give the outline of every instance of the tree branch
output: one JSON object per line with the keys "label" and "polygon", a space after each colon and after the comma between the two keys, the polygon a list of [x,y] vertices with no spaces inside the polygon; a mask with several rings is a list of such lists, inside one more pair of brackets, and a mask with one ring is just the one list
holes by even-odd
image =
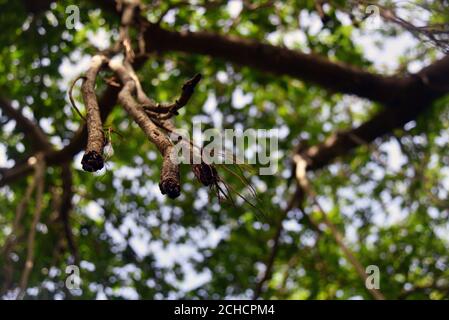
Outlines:
{"label": "tree branch", "polygon": [[[47,166],[59,165],[70,160],[78,153],[85,148],[88,134],[87,133],[87,125],[83,124],[77,131],[67,145],[62,150],[49,150],[44,153]],[[16,164],[14,167],[4,170],[0,174],[0,187],[7,185],[22,177],[26,176],[32,172],[32,166],[25,162],[25,163]],[[117,96],[119,88],[111,86],[108,86],[99,101],[101,119],[103,123],[117,102]]]}
{"label": "tree branch", "polygon": [[132,116],[134,120],[144,132],[150,141],[156,145],[163,157],[163,163],[161,171],[160,187],[162,194],[166,194],[172,198],[177,198],[180,194],[180,186],[179,165],[174,163],[174,162],[171,158],[172,155],[173,145],[163,132],[151,121],[140,104],[135,100],[132,94],[136,91],[136,83],[128,69],[121,63],[111,61],[108,66],[118,75],[121,80],[123,87],[118,96],[118,99],[128,113]]}
{"label": "tree branch", "polygon": [[269,280],[271,276],[274,263],[279,248],[281,237],[283,230],[283,223],[286,218],[288,213],[301,201],[302,196],[298,188],[295,193],[291,198],[286,208],[282,212],[277,224],[273,238],[272,237],[273,244],[270,251],[269,256],[265,264],[265,269],[263,275],[257,283],[254,292],[253,299],[256,300],[259,298],[263,291],[265,283]]}
{"label": "tree branch", "polygon": [[297,51],[258,42],[253,40],[223,35],[207,32],[184,32],[168,31],[155,24],[143,21],[146,27],[144,35],[147,51],[179,51],[188,53],[201,54],[223,59],[240,65],[252,67],[278,75],[287,75],[314,83],[333,92],[352,94],[375,101],[387,104],[394,104],[397,98],[397,94],[411,83],[414,78],[394,76],[384,76],[359,69],[342,63],[332,62],[326,58],[312,54],[305,54]]}
{"label": "tree branch", "polygon": [[36,190],[36,200],[32,223],[31,224],[27,242],[27,255],[23,272],[20,281],[20,290],[17,296],[18,299],[22,299],[25,293],[28,283],[29,276],[32,270],[34,262],[34,248],[36,231],[36,227],[40,219],[43,207],[43,202],[45,183],[45,159],[42,153],[38,153],[35,159],[35,170]]}
{"label": "tree branch", "polygon": [[444,58],[425,68],[414,76],[417,79],[415,83],[402,92],[396,93],[400,98],[396,107],[384,109],[374,116],[369,120],[358,127],[341,132],[334,133],[322,143],[298,152],[308,161],[307,170],[317,170],[327,165],[337,157],[345,155],[354,148],[364,143],[369,143],[379,137],[392,132],[394,129],[403,127],[408,122],[416,119],[421,114],[429,109],[432,105],[434,101],[443,96],[449,91],[449,56]]}
{"label": "tree branch", "polygon": [[[366,286],[367,275],[363,266],[344,242],[344,237],[330,219],[319,203],[315,193],[310,184],[306,174],[307,162],[305,159],[298,155],[293,158],[296,163],[296,170],[295,175],[298,188],[302,189],[305,194],[311,199],[313,205],[315,205],[320,213],[325,224],[330,231],[333,238],[342,251],[344,255],[354,268],[361,279]],[[385,300],[384,296],[378,289],[368,288],[367,289],[376,300]]]}
{"label": "tree branch", "polygon": [[70,162],[66,162],[61,165],[62,191],[63,189],[59,211],[59,218],[62,223],[68,247],[73,257],[75,263],[79,265],[79,254],[76,245],[70,222],[70,213],[73,207],[72,202],[73,192],[72,187],[73,183],[72,170],[71,172]]}
{"label": "tree branch", "polygon": [[0,96],[0,109],[4,112],[6,116],[16,121],[16,125],[24,134],[31,144],[33,151],[43,150],[47,150],[51,149],[51,145],[46,135],[43,131],[38,124],[32,121],[23,115],[20,111],[13,108],[10,102],[5,98]]}
{"label": "tree branch", "polygon": [[[14,269],[13,265],[13,261],[11,258],[11,254],[18,240],[21,235],[22,219],[25,213],[30,200],[38,182],[35,176],[27,186],[25,193],[18,205],[17,205],[13,224],[11,232],[7,237],[4,245],[2,249],[2,253],[4,257],[4,279],[3,284],[0,291],[0,295],[2,295],[9,290],[12,280],[13,273]],[[36,166],[31,161],[30,166]]]}
{"label": "tree branch", "polygon": [[85,76],[81,89],[84,101],[87,111],[87,144],[85,153],[82,159],[82,166],[85,171],[94,172],[102,169],[104,165],[103,152],[105,141],[102,122],[100,114],[100,110],[98,104],[95,91],[95,84],[97,75],[102,66],[106,63],[107,60],[105,56],[101,55],[97,55],[92,58],[91,64]]}
{"label": "tree branch", "polygon": [[[172,117],[173,115],[177,115],[179,110],[187,104],[191,97],[197,84],[198,84],[201,79],[202,75],[197,73],[194,77],[188,80],[183,84],[181,94],[179,98],[172,103],[164,104],[160,104],[156,103],[150,99],[151,100],[143,100],[144,105],[143,106],[146,111],[157,113],[167,113],[166,117]],[[138,97],[139,95],[139,86],[138,88]]]}

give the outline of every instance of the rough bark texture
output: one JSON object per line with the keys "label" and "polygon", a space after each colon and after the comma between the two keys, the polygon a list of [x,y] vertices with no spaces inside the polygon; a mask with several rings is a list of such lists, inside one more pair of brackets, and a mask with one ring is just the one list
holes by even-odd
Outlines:
{"label": "rough bark texture", "polygon": [[167,194],[171,198],[177,198],[180,194],[180,177],[179,166],[170,158],[172,155],[172,146],[169,146],[163,158],[163,162],[161,172],[161,176],[159,186],[162,194]]}
{"label": "rough bark texture", "polygon": [[103,152],[105,141],[102,122],[100,114],[100,111],[95,91],[95,84],[97,75],[102,66],[106,61],[105,56],[96,55],[92,59],[89,69],[86,73],[85,79],[81,88],[83,98],[87,111],[87,144],[85,153],[82,160],[82,166],[85,171],[94,172],[102,169],[104,165]]}
{"label": "rough bark texture", "polygon": [[130,72],[126,69],[124,65],[120,63],[110,62],[109,64],[110,68],[116,72],[120,79],[123,85],[123,87],[118,96],[119,101],[127,112],[130,115],[143,131],[150,141],[155,144],[163,157],[163,164],[161,172],[160,184],[159,185],[162,193],[167,195],[172,198],[177,198],[180,194],[180,187],[179,166],[172,161],[171,156],[173,145],[165,134],[161,132],[157,126],[151,121],[142,107],[135,99],[133,95],[136,89],[136,84]]}

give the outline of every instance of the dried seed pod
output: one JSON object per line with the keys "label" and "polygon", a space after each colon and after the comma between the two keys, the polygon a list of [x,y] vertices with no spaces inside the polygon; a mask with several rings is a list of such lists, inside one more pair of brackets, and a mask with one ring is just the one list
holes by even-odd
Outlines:
{"label": "dried seed pod", "polygon": [[202,162],[201,164],[196,164],[192,165],[192,170],[195,175],[200,182],[205,186],[209,186],[215,183],[217,180],[218,175],[216,169],[211,165],[205,164],[207,163]]}
{"label": "dried seed pod", "polygon": [[104,167],[104,160],[102,156],[97,152],[93,150],[85,153],[83,157],[81,162],[83,170],[90,172],[94,172],[100,170]]}

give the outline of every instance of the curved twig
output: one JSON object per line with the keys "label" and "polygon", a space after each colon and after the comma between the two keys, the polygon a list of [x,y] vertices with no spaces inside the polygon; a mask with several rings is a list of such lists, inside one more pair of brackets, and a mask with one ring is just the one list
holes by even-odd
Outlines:
{"label": "curved twig", "polygon": [[73,92],[73,89],[77,81],[81,79],[85,80],[87,78],[84,76],[78,76],[72,83],[69,89],[68,95],[71,103],[72,108],[73,108],[84,122],[86,122],[87,121],[85,117],[82,114],[79,109],[76,105],[72,92]]}

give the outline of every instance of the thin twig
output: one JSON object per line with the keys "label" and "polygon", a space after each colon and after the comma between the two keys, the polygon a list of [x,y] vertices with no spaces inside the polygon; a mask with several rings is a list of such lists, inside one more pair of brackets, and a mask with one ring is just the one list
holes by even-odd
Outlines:
{"label": "thin twig", "polygon": [[[327,226],[337,244],[343,252],[346,258],[352,265],[361,279],[362,279],[365,284],[368,277],[363,266],[344,242],[344,238],[337,228],[328,217],[328,216],[321,206],[310,184],[306,174],[307,166],[307,161],[298,154],[294,156],[294,160],[296,163],[296,178],[299,186],[312,201],[312,202],[318,209],[326,226]],[[366,288],[376,300],[384,300],[385,298],[383,294],[377,289]]]}
{"label": "thin twig", "polygon": [[64,232],[66,239],[68,247],[73,257],[75,263],[78,264],[79,262],[79,255],[72,230],[70,222],[70,213],[72,209],[72,205],[73,189],[72,191],[73,179],[69,161],[61,165],[62,192],[61,203],[58,211],[60,219],[63,225]]}
{"label": "thin twig", "polygon": [[45,182],[45,159],[42,153],[41,153],[36,156],[35,172],[36,188],[36,198],[35,209],[32,222],[28,236],[27,247],[27,255],[23,272],[20,281],[20,289],[16,299],[23,299],[28,283],[29,276],[33,267],[34,263],[34,251],[35,243],[36,227],[40,219],[43,207],[43,201]]}
{"label": "thin twig", "polygon": [[281,237],[283,230],[283,223],[286,218],[288,213],[293,209],[300,199],[301,197],[298,193],[299,191],[297,190],[290,200],[286,208],[282,212],[277,224],[272,240],[273,244],[270,251],[269,256],[265,264],[265,269],[263,275],[257,283],[254,291],[253,298],[254,300],[258,299],[264,290],[264,286],[271,276],[274,263],[279,248]]}
{"label": "thin twig", "polygon": [[[28,185],[25,192],[24,196],[17,206],[14,220],[12,230],[8,237],[6,238],[4,246],[2,252],[5,260],[4,271],[4,282],[2,286],[1,292],[2,296],[10,287],[12,281],[13,267],[13,263],[10,256],[20,235],[20,230],[22,219],[25,213],[27,206],[30,201],[32,194],[35,191],[37,180],[35,175],[32,180]],[[31,161],[32,163],[36,157],[31,157]]]}
{"label": "thin twig", "polygon": [[85,76],[81,75],[82,76],[78,76],[72,83],[69,89],[68,96],[69,94],[69,99],[71,103],[72,108],[73,108],[84,122],[86,122],[86,119],[82,114],[76,105],[72,92],[73,92],[73,89],[77,81],[81,79],[85,80],[86,78]]}

